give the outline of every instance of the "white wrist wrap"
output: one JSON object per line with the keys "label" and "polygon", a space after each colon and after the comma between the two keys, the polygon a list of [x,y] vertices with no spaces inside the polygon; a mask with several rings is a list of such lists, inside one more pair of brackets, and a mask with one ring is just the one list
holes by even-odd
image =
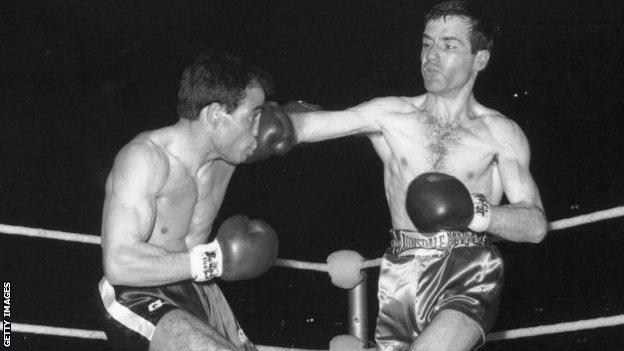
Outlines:
{"label": "white wrist wrap", "polygon": [[490,204],[489,203],[484,195],[480,193],[472,193],[471,196],[473,202],[474,208],[474,213],[473,218],[467,228],[475,232],[483,232],[487,230],[490,224],[491,220]]}
{"label": "white wrist wrap", "polygon": [[203,282],[221,276],[222,272],[222,255],[220,247],[216,240],[206,244],[198,245],[192,248],[189,253],[191,270],[191,274],[194,280],[198,282]]}

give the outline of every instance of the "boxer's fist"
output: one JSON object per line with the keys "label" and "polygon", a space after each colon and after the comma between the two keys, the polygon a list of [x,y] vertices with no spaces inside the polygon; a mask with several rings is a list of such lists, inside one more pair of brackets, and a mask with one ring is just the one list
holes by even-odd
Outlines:
{"label": "boxer's fist", "polygon": [[229,218],[219,228],[216,239],[212,242],[204,245],[199,245],[191,249],[190,253],[192,276],[197,281],[204,281],[219,277],[227,281],[234,281],[254,278],[266,272],[275,262],[278,250],[278,242],[276,232],[266,223],[259,220],[250,220],[247,216],[238,215]]}
{"label": "boxer's fist", "polygon": [[277,257],[278,249],[278,240],[275,231],[266,222],[259,220],[251,220],[247,217],[242,215],[236,215],[226,220],[219,229],[216,240],[218,241],[221,247],[223,255],[223,273],[221,278],[228,281],[237,280],[243,280],[253,278],[263,274],[273,265]]}
{"label": "boxer's fist", "polygon": [[483,194],[470,194],[464,185],[456,178],[447,174],[431,172],[423,174],[415,178],[409,185],[406,196],[406,209],[409,217],[420,232],[429,233],[441,230],[468,229],[479,232],[487,230],[490,222],[489,204]]}
{"label": "boxer's fist", "polygon": [[256,138],[257,142],[257,147],[252,155],[245,161],[248,163],[265,159],[274,154],[282,155],[289,151],[296,143],[296,136],[293,124],[290,118],[289,114],[319,110],[318,106],[308,104],[302,101],[294,101],[287,103],[280,107],[276,102],[268,102],[264,104],[262,113],[259,118],[258,133]]}

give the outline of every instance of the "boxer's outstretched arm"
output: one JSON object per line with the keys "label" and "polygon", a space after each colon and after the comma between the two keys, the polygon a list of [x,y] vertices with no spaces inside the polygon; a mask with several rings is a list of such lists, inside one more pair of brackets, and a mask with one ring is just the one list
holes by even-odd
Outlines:
{"label": "boxer's outstretched arm", "polygon": [[163,160],[163,156],[149,145],[134,144],[125,147],[118,155],[107,183],[107,195],[105,200],[102,233],[103,262],[105,275],[111,284],[138,286],[160,285],[192,278],[188,252],[169,252],[161,247],[150,244],[146,242],[151,232],[156,216],[156,195],[166,180],[169,164]]}
{"label": "boxer's outstretched arm", "polygon": [[383,126],[388,123],[392,123],[394,118],[404,118],[408,115],[416,112],[414,106],[401,97],[384,97],[374,99],[341,111],[318,111],[293,114],[291,117],[296,130],[297,142],[315,142],[357,134],[363,134],[383,132]]}
{"label": "boxer's outstretched arm", "polygon": [[519,126],[510,120],[499,120],[493,129],[494,135],[498,137],[501,146],[498,156],[498,168],[504,191],[510,204],[491,207],[491,222],[487,231],[505,239],[518,242],[540,242],[547,233],[547,221],[537,186],[529,170],[530,152],[528,141]]}

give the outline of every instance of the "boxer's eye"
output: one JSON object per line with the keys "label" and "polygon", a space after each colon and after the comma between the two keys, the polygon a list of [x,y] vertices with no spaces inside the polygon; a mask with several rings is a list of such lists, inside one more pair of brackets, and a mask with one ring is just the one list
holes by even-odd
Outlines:
{"label": "boxer's eye", "polygon": [[250,126],[252,126],[256,125],[259,121],[260,115],[261,115],[261,111],[255,111],[255,112],[251,114],[249,120]]}
{"label": "boxer's eye", "polygon": [[450,40],[443,43],[443,48],[446,50],[453,50],[457,49],[459,45],[457,41],[455,40]]}

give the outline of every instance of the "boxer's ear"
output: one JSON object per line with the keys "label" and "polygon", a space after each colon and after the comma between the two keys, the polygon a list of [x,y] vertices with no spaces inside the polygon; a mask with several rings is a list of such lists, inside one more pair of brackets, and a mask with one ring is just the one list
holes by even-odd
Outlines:
{"label": "boxer's ear", "polygon": [[479,50],[476,54],[475,64],[475,68],[477,72],[479,72],[484,69],[486,68],[490,58],[490,52],[487,50]]}
{"label": "boxer's ear", "polygon": [[221,104],[214,102],[202,108],[199,114],[199,120],[212,128],[216,128],[226,113],[225,107]]}

